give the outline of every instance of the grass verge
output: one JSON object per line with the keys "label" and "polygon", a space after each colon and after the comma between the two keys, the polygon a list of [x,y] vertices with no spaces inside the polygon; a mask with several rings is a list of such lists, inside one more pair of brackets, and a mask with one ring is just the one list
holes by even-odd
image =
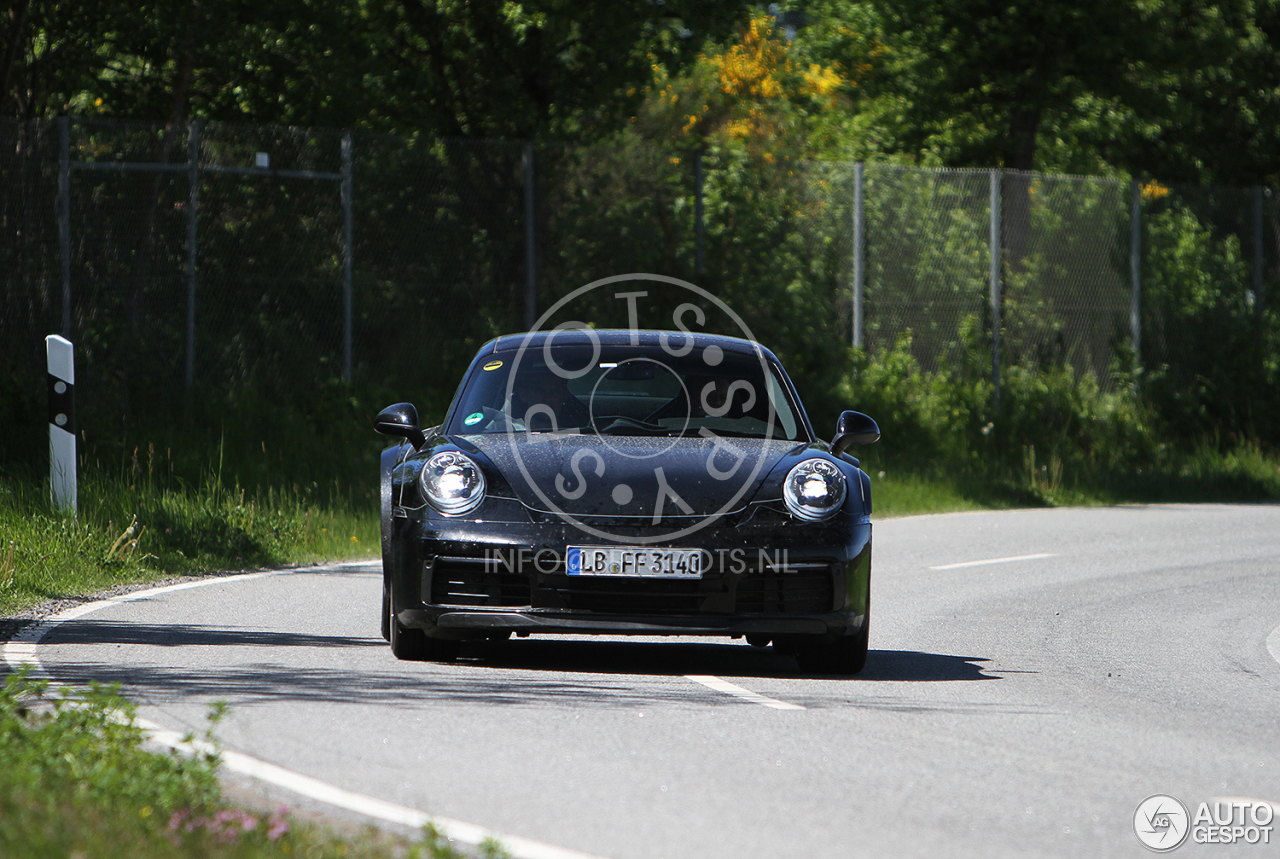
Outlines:
{"label": "grass verge", "polygon": [[134,472],[116,476],[90,469],[80,480],[79,516],[71,517],[52,508],[45,485],[30,479],[0,477],[0,617],[51,599],[90,594],[119,585],[152,581],[172,576],[310,562],[378,553],[377,517],[370,502],[342,494],[336,487],[325,493],[314,486],[249,491],[235,486],[227,488],[214,476],[190,486],[168,474],[146,453]]}
{"label": "grass verge", "polygon": [[1158,462],[1114,468],[1077,462],[1065,464],[1059,457],[1038,458],[1034,447],[1024,447],[1022,461],[1016,465],[991,464],[976,469],[961,463],[948,467],[923,468],[917,463],[869,455],[861,463],[872,479],[876,518],[990,509],[1154,503],[1249,503],[1280,501],[1280,457],[1268,455],[1255,445],[1243,445],[1225,453],[1205,444],[1187,453],[1168,453]]}
{"label": "grass verge", "polygon": [[[313,857],[319,859],[458,859],[461,855],[430,828],[416,842],[381,834],[371,828],[357,838],[343,838],[322,827],[292,819],[285,808],[264,816],[225,804],[216,775],[219,759],[216,752],[190,757],[148,751],[143,744],[143,733],[133,722],[133,705],[105,686],[51,695],[46,685],[21,673],[8,676],[0,690],[0,855],[28,859],[128,856],[132,859],[274,859],[278,857]],[[480,855],[494,859],[506,854],[492,841],[481,847]],[[224,708],[214,706],[205,740],[214,741],[212,730]]]}

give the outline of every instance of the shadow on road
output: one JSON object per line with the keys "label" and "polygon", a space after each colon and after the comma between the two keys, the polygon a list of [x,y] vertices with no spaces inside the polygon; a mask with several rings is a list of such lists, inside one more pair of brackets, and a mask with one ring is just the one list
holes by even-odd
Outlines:
{"label": "shadow on road", "polygon": [[[693,705],[687,683],[667,683],[666,678],[709,674],[735,678],[803,678],[793,658],[769,648],[754,648],[739,642],[642,641],[609,639],[530,639],[491,644],[467,644],[456,663],[412,663],[396,661],[382,639],[320,635],[268,630],[135,624],[87,619],[59,627],[45,641],[47,666],[59,681],[119,683],[140,702],[220,698],[233,704],[291,701],[323,701],[338,703],[536,705],[641,707],[658,703]],[[927,682],[1000,679],[982,672],[983,658],[917,652],[872,650],[862,675],[829,679],[852,691],[852,684],[869,681]],[[57,652],[58,645],[122,645],[159,647],[151,663],[75,662],[76,650]],[[698,696],[697,706],[731,706],[736,700],[722,695]],[[195,651],[179,657],[170,654],[172,647]]]}
{"label": "shadow on road", "polygon": [[1004,679],[999,675],[984,673],[983,663],[990,662],[987,658],[968,656],[958,656],[912,651],[872,651],[868,655],[867,665],[857,680],[924,681],[989,680]]}
{"label": "shadow on road", "polygon": [[[654,675],[706,674],[733,677],[768,677],[791,678],[803,676],[792,657],[769,648],[755,648],[736,642],[651,642],[604,640],[530,640],[511,641],[480,653],[482,665],[537,671]],[[981,664],[987,659],[908,651],[873,651],[869,652],[866,668],[857,676],[829,678],[847,681],[884,680],[913,681],[1000,680],[996,675],[983,674]]]}
{"label": "shadow on road", "polygon": [[158,625],[84,619],[60,625],[43,640],[49,644],[121,644],[166,647],[227,646],[276,647],[303,647],[318,648],[349,647],[360,648],[385,645],[382,640],[359,637],[318,635],[265,629],[237,628],[231,629],[198,625]]}

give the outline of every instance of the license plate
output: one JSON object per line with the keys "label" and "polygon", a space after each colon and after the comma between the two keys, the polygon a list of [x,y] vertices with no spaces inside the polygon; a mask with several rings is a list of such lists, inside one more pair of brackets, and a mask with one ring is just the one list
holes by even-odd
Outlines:
{"label": "license plate", "polygon": [[697,549],[647,549],[619,547],[567,546],[567,571],[570,576],[606,576],[684,579],[700,579],[703,573],[705,553]]}

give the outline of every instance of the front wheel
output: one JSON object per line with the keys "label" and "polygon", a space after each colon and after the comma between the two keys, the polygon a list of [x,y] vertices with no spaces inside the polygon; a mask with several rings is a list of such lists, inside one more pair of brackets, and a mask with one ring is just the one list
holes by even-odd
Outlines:
{"label": "front wheel", "polygon": [[405,661],[452,661],[458,654],[458,642],[431,638],[421,629],[405,627],[396,617],[392,607],[393,601],[388,593],[385,603],[387,607],[386,623],[391,650],[397,659]]}
{"label": "front wheel", "polygon": [[869,641],[869,616],[864,618],[862,631],[854,636],[844,636],[834,639],[818,637],[816,641],[806,641],[798,644],[796,653],[797,661],[801,670],[807,673],[845,675],[856,675],[864,669],[867,657]]}
{"label": "front wheel", "polygon": [[384,640],[390,641],[391,635],[391,623],[390,594],[389,585],[384,575],[382,593],[381,626],[381,634]]}
{"label": "front wheel", "polygon": [[430,658],[429,640],[423,631],[419,629],[406,628],[396,619],[388,606],[388,637],[393,655],[398,659],[408,661],[422,661]]}

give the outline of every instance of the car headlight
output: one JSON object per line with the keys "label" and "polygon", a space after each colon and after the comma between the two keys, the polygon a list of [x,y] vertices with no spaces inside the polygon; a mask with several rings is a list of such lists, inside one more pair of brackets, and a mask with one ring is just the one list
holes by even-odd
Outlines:
{"label": "car headlight", "polygon": [[784,501],[789,511],[797,518],[808,521],[820,521],[831,517],[843,504],[847,491],[846,479],[842,471],[835,465],[827,460],[815,458],[803,461],[791,469],[785,480],[783,488]]}
{"label": "car headlight", "polygon": [[486,485],[482,471],[472,459],[461,453],[446,451],[434,455],[427,461],[420,474],[420,485],[428,502],[438,511],[447,515],[462,515],[475,509],[483,501]]}

